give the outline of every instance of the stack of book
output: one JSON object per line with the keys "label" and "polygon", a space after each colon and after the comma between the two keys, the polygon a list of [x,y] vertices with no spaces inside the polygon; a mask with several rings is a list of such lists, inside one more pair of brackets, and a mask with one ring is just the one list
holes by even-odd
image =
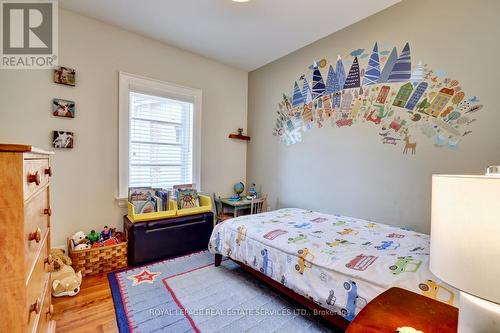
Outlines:
{"label": "stack of book", "polygon": [[170,191],[165,189],[158,188],[144,187],[130,187],[128,197],[129,202],[134,205],[136,214],[150,213],[155,212],[168,211],[169,209]]}

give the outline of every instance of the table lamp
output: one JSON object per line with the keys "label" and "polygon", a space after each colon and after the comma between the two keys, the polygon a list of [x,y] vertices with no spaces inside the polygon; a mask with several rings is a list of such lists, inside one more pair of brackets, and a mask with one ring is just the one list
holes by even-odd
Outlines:
{"label": "table lamp", "polygon": [[500,170],[499,166],[488,168],[487,174],[483,176],[453,175],[432,175],[432,203],[430,261],[430,270],[439,278],[460,291],[458,332],[462,333],[467,332],[484,333],[500,332]]}

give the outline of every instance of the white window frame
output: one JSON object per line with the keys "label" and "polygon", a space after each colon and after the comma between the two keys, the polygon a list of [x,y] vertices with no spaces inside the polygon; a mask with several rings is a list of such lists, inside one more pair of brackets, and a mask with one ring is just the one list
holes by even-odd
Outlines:
{"label": "white window frame", "polygon": [[124,72],[119,72],[119,142],[118,171],[118,193],[117,197],[123,205],[123,200],[127,198],[128,194],[129,170],[129,134],[130,130],[129,101],[129,91],[134,91],[167,98],[186,100],[193,103],[193,143],[192,172],[193,182],[196,186],[197,190],[201,192],[201,128],[202,106],[202,90],[178,85]]}

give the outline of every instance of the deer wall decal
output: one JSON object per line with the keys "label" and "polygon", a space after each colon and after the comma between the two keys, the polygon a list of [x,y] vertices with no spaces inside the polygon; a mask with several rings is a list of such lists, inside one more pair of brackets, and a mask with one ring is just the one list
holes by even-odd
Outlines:
{"label": "deer wall decal", "polygon": [[417,143],[415,142],[410,142],[410,138],[407,134],[404,139],[405,143],[405,147],[403,153],[403,154],[407,154],[408,150],[411,150],[412,154],[416,154],[416,149]]}

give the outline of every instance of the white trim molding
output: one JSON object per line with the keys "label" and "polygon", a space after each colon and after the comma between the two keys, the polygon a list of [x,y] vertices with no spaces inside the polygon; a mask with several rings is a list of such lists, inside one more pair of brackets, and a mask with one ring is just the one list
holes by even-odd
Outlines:
{"label": "white trim molding", "polygon": [[184,100],[193,103],[193,152],[192,161],[193,183],[196,184],[198,190],[201,191],[201,142],[202,100],[202,90],[178,85],[124,72],[119,72],[119,121],[118,174],[118,180],[117,199],[119,206],[123,206],[121,199],[127,198],[128,194],[129,167],[129,92],[132,90],[163,97]]}

